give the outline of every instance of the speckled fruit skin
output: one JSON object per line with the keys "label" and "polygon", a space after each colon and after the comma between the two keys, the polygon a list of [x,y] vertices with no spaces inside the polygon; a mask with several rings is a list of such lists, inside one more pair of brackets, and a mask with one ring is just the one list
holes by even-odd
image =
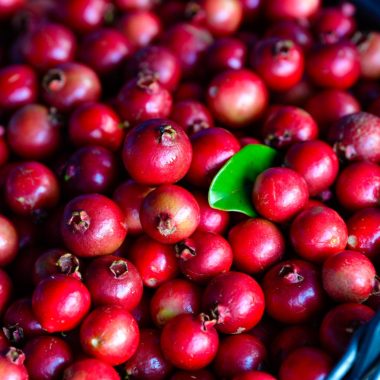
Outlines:
{"label": "speckled fruit skin", "polygon": [[63,240],[68,249],[80,257],[90,257],[110,254],[116,251],[122,245],[127,233],[127,228],[125,222],[125,218],[117,204],[107,197],[99,194],[89,194],[73,198],[65,207],[61,223],[61,231]]}
{"label": "speckled fruit skin", "polygon": [[299,213],[292,223],[290,230],[290,240],[295,251],[303,258],[315,262],[322,262],[331,256],[343,250],[346,246],[348,237],[346,224],[340,215],[334,209],[324,206],[316,206],[306,209]]}
{"label": "speckled fruit skin", "polygon": [[241,333],[254,327],[262,318],[264,311],[264,304],[265,304],[263,291],[259,285],[253,278],[246,274],[239,272],[231,271],[229,272],[220,274],[211,280],[204,291],[202,299],[203,310],[209,311],[216,316],[217,322],[216,327],[219,332],[229,334]]}
{"label": "speckled fruit skin", "polygon": [[145,197],[140,210],[140,220],[144,232],[154,239],[165,244],[174,244],[191,235],[196,229],[199,223],[200,217],[200,213],[199,206],[191,193],[184,188],[176,185],[161,185]]}
{"label": "speckled fruit skin", "polygon": [[43,329],[50,333],[64,331],[68,331],[78,326],[81,321],[88,312],[90,308],[90,293],[84,284],[76,278],[65,275],[55,275],[39,282],[33,293],[32,300],[33,311],[38,321],[40,322]]}
{"label": "speckled fruit skin", "polygon": [[192,158],[192,148],[188,137],[183,128],[173,121],[166,119],[154,119],[138,124],[128,133],[124,143],[122,155],[124,164],[132,178],[141,184],[156,185],[174,183],[178,181],[185,176],[190,166]]}
{"label": "speckled fruit skin", "polygon": [[161,349],[170,362],[178,368],[189,370],[195,370],[203,368],[212,362],[217,352],[219,344],[218,334],[213,325],[215,322],[209,320],[207,316],[203,315],[194,316],[190,314],[182,314],[177,316],[167,323],[163,329],[160,340]]}
{"label": "speckled fruit skin", "polygon": [[91,380],[95,378],[111,380],[120,380],[120,377],[114,368],[110,365],[100,360],[93,358],[84,358],[76,361],[66,368],[63,374],[63,380]]}
{"label": "speckled fruit skin", "polygon": [[113,366],[121,364],[133,356],[137,349],[139,341],[139,329],[137,323],[130,313],[119,306],[103,306],[94,309],[84,320],[80,328],[80,341],[84,352]]}
{"label": "speckled fruit skin", "polygon": [[261,284],[265,295],[266,312],[274,319],[283,323],[301,323],[309,320],[317,313],[322,310],[325,302],[325,295],[323,291],[319,272],[316,267],[308,262],[301,260],[294,259],[282,262],[271,268],[265,275]]}

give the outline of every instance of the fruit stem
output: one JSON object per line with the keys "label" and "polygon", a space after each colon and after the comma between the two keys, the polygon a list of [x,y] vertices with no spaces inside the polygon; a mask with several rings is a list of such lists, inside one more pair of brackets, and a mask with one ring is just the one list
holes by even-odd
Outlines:
{"label": "fruit stem", "polygon": [[201,327],[204,332],[208,331],[208,329],[212,327],[217,323],[217,319],[212,317],[205,313],[201,313],[199,316],[199,317],[201,321],[202,327]]}

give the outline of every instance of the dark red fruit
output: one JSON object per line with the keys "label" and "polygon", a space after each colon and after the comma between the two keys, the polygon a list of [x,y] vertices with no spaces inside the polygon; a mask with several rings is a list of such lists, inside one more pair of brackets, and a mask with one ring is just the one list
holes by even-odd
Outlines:
{"label": "dark red fruit", "polygon": [[120,380],[120,377],[114,368],[110,365],[100,360],[93,358],[87,358],[85,359],[77,360],[65,369],[62,380],[91,380],[95,378],[103,378],[109,380]]}
{"label": "dark red fruit", "polygon": [[311,347],[301,347],[292,352],[286,357],[281,366],[279,372],[279,380],[292,380],[301,377],[305,380],[313,380],[326,378],[330,372],[333,366],[333,362],[332,358],[319,348]]}
{"label": "dark red fruit", "polygon": [[49,105],[56,108],[60,111],[70,111],[74,108],[86,102],[96,101],[100,98],[101,86],[98,76],[90,67],[74,62],[67,62],[56,66],[48,71],[44,76],[42,80],[42,96]]}
{"label": "dark red fruit", "polygon": [[266,372],[260,371],[246,371],[248,372],[243,372],[233,377],[232,380],[275,380],[277,379],[270,374]]}
{"label": "dark red fruit", "polygon": [[160,348],[160,333],[158,330],[150,329],[142,329],[140,332],[140,340],[138,348],[133,357],[128,360],[124,365],[127,376],[128,376],[134,379],[159,380],[165,380],[171,372],[172,366],[164,356]]}
{"label": "dark red fruit", "polygon": [[238,128],[246,126],[259,119],[263,114],[267,105],[268,100],[268,96],[266,88],[262,80],[253,72],[247,69],[242,69],[238,70],[228,70],[219,74],[213,78],[207,89],[207,102],[210,109],[215,118],[230,128]]}
{"label": "dark red fruit", "polygon": [[189,169],[192,157],[192,148],[188,137],[183,129],[173,121],[164,119],[154,119],[139,124],[129,132],[125,140],[122,155],[124,164],[130,175],[138,182],[142,184],[156,185],[174,183],[183,178]]}
{"label": "dark red fruit", "polygon": [[187,370],[196,370],[204,367],[211,363],[217,353],[219,342],[218,334],[214,327],[215,321],[209,319],[208,315],[202,314],[195,316],[188,314],[182,314],[170,320],[163,329],[160,340],[161,348],[166,358],[176,367]]}
{"label": "dark red fruit", "polygon": [[134,265],[126,259],[112,255],[108,255],[103,257],[95,258],[87,267],[84,274],[84,281],[91,295],[92,302],[96,305],[119,305],[125,310],[129,311],[135,308],[139,303],[141,299],[143,290],[143,284],[139,273]]}
{"label": "dark red fruit", "polygon": [[205,369],[200,369],[202,370],[192,371],[181,371],[179,370],[174,373],[170,378],[170,380],[215,380],[215,377],[209,370]]}
{"label": "dark red fruit", "polygon": [[229,271],[232,264],[233,256],[230,244],[220,235],[211,232],[197,231],[188,238],[176,244],[175,249],[178,260],[178,264],[182,273],[192,281],[202,283],[222,273]]}
{"label": "dark red fruit", "polygon": [[260,368],[266,358],[266,349],[263,343],[257,338],[249,334],[239,334],[235,335],[229,336],[221,340],[218,351],[213,364],[215,371],[219,378],[223,378],[225,377],[230,378],[243,372],[254,370]]}
{"label": "dark red fruit", "polygon": [[89,194],[76,197],[66,205],[61,223],[61,229],[62,237],[66,246],[75,254],[81,257],[90,257],[110,254],[116,251],[122,245],[127,233],[127,228],[125,222],[125,218],[117,204],[110,199],[100,194]]}
{"label": "dark red fruit", "polygon": [[64,369],[71,364],[73,357],[71,349],[65,341],[57,337],[51,336],[38,336],[27,342],[23,349],[26,357],[25,364],[31,379],[47,379],[56,380],[61,379]]}
{"label": "dark red fruit", "polygon": [[155,0],[115,0],[115,4],[118,8],[119,9],[123,11],[128,11],[139,10],[148,9],[152,8],[155,4]]}
{"label": "dark red fruit", "polygon": [[154,293],[150,303],[150,309],[153,322],[159,327],[163,327],[167,322],[176,316],[184,313],[197,314],[200,310],[200,299],[201,295],[200,290],[197,286],[188,280],[180,279],[173,279],[162,284]]}
{"label": "dark red fruit", "polygon": [[104,306],[96,308],[84,319],[80,329],[80,340],[83,350],[88,354],[104,362],[113,366],[121,364],[131,358],[137,350],[140,335],[137,323],[130,313],[122,308],[114,305],[115,306]]}
{"label": "dark red fruit", "polygon": [[0,268],[0,315],[2,315],[6,309],[10,301],[13,289],[13,285],[12,280],[8,273],[4,270]]}
{"label": "dark red fruit", "polygon": [[20,350],[13,347],[10,347],[5,354],[0,356],[0,378],[3,380],[29,380],[29,375],[27,370],[23,363],[25,359],[25,354]]}
{"label": "dark red fruit", "polygon": [[0,215],[0,265],[1,267],[8,264],[13,261],[16,256],[18,251],[19,241],[17,231],[14,225],[9,219],[2,215]]}
{"label": "dark red fruit", "polygon": [[252,192],[252,198],[255,209],[263,216],[268,219],[275,222],[286,222],[303,209],[308,199],[308,190],[306,181],[298,173],[291,169],[279,167],[274,167],[265,170],[256,177]]}
{"label": "dark red fruit", "polygon": [[140,219],[144,232],[154,239],[162,243],[169,244],[174,244],[190,236],[195,230],[199,224],[200,214],[199,207],[194,197],[189,191],[182,187],[175,185],[161,185],[147,195],[143,201],[140,212]]}
{"label": "dark red fruit", "polygon": [[49,157],[58,150],[60,142],[60,130],[61,125],[59,116],[54,109],[49,109],[43,105],[35,104],[28,104],[17,111],[13,114],[8,124],[7,131],[7,140],[12,151],[23,158],[28,159],[43,159]]}
{"label": "dark red fruit", "polygon": [[360,57],[361,69],[361,75],[362,77],[376,80],[380,75],[380,59],[380,33],[372,30],[369,34],[361,35],[361,38],[358,43],[358,49]]}
{"label": "dark red fruit", "polygon": [[241,333],[250,329],[256,325],[261,320],[264,310],[264,295],[262,289],[254,279],[248,275],[240,272],[231,271],[219,275],[211,280],[208,284],[204,292],[202,301],[204,310],[210,311],[215,317],[217,321],[216,329],[220,332],[230,334],[234,334]]}
{"label": "dark red fruit", "polygon": [[22,9],[26,4],[26,0],[3,0],[0,5],[0,19],[4,19],[9,17],[16,13],[18,11]]}
{"label": "dark red fruit", "polygon": [[247,273],[262,273],[274,264],[280,261],[285,251],[285,241],[281,232],[276,225],[267,220],[259,218],[251,218],[238,224],[231,228],[228,234],[228,239],[232,247],[234,264],[240,271]]}
{"label": "dark red fruit", "polygon": [[325,296],[322,287],[319,270],[308,262],[300,260],[289,260],[280,263],[273,267],[266,273],[262,283],[262,288],[265,295],[266,312],[274,319],[283,323],[301,323],[309,320],[323,309]]}
{"label": "dark red fruit", "polygon": [[134,242],[129,252],[128,258],[131,260],[136,267],[142,279],[144,286],[154,288],[158,287],[163,283],[176,277],[178,273],[178,265],[176,260],[174,246],[160,243],[145,235],[143,235]]}
{"label": "dark red fruit", "polygon": [[78,326],[81,321],[88,312],[90,308],[90,294],[88,290],[81,281],[71,276],[63,275],[55,275],[41,281],[34,290],[32,298],[32,303],[33,311],[38,321],[40,322],[43,329],[50,333],[64,331],[68,331]]}
{"label": "dark red fruit", "polygon": [[285,19],[304,19],[312,17],[319,9],[321,5],[321,0],[307,0],[303,1],[293,0],[267,0],[264,5],[264,11],[266,16],[271,20],[275,21]]}

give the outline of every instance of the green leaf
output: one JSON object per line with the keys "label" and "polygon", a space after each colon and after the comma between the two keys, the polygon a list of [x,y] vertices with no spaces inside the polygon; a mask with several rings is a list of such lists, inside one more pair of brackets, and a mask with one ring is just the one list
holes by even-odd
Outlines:
{"label": "green leaf", "polygon": [[216,209],[240,212],[252,217],[257,215],[252,204],[251,195],[253,184],[258,174],[270,167],[275,166],[278,158],[278,153],[274,149],[264,145],[253,144],[246,146],[228,160],[215,176],[210,186],[208,196],[210,206]]}

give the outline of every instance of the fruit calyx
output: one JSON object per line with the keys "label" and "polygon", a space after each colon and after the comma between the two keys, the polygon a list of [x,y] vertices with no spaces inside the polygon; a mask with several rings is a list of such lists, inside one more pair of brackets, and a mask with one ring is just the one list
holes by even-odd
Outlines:
{"label": "fruit calyx", "polygon": [[150,72],[141,72],[138,77],[137,82],[137,86],[141,89],[145,91],[149,94],[154,94],[158,89],[159,88],[157,74]]}
{"label": "fruit calyx", "polygon": [[160,213],[158,217],[157,218],[157,228],[161,235],[166,236],[168,236],[172,234],[176,231],[176,226],[174,222],[172,217],[169,214],[165,213]]}
{"label": "fruit calyx", "polygon": [[274,56],[286,56],[288,55],[290,50],[294,45],[293,41],[289,40],[281,40],[277,42],[276,42],[273,47],[273,52],[272,52]]}
{"label": "fruit calyx", "polygon": [[78,279],[81,279],[82,277],[79,271],[80,263],[78,258],[72,254],[70,253],[65,253],[59,257],[56,263],[56,266],[59,267],[61,273],[64,274],[69,275]]}
{"label": "fruit calyx", "polygon": [[158,138],[159,143],[163,145],[164,146],[169,146],[173,145],[173,143],[176,137],[177,133],[174,128],[170,125],[166,124],[159,127],[159,140]]}
{"label": "fruit calyx", "polygon": [[5,357],[11,362],[17,365],[22,365],[25,359],[25,355],[22,350],[18,349],[14,347],[10,347],[8,351],[6,352]]}
{"label": "fruit calyx", "polygon": [[12,325],[4,327],[2,329],[5,335],[11,343],[11,344],[18,345],[22,343],[24,339],[24,332],[22,328],[17,324],[13,325]]}
{"label": "fruit calyx", "polygon": [[50,69],[43,78],[42,81],[42,85],[46,90],[47,91],[52,93],[61,90],[64,86],[66,82],[66,78],[64,73],[62,70],[58,69]]}
{"label": "fruit calyx", "polygon": [[87,231],[90,226],[90,218],[87,212],[83,210],[76,210],[78,211],[73,211],[69,220],[67,223],[72,229],[74,232],[78,232],[83,233]]}
{"label": "fruit calyx", "polygon": [[182,259],[180,260],[186,261],[196,256],[196,252],[194,247],[192,246],[191,241],[190,239],[185,239],[175,245],[176,257]]}
{"label": "fruit calyx", "polygon": [[128,264],[123,260],[114,260],[109,267],[110,270],[113,274],[116,279],[121,279],[125,277],[128,273]]}
{"label": "fruit calyx", "polygon": [[297,272],[297,269],[295,265],[291,264],[286,264],[281,267],[281,268],[278,273],[279,276],[285,279],[290,283],[295,284],[303,281],[304,277]]}

